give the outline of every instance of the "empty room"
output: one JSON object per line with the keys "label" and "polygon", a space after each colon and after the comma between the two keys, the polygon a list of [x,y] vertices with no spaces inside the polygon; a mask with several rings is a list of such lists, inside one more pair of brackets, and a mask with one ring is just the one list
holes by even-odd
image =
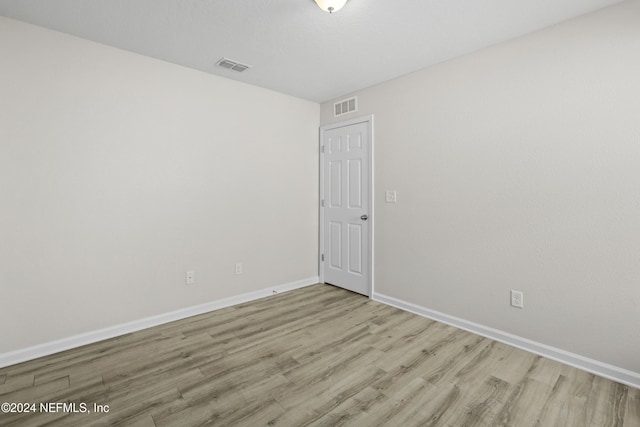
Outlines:
{"label": "empty room", "polygon": [[640,0],[398,0],[0,0],[0,426],[518,426],[640,426]]}

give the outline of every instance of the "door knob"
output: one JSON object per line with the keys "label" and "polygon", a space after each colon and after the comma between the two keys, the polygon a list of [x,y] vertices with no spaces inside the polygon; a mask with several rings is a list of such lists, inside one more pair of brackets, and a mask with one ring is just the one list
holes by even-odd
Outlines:
{"label": "door knob", "polygon": [[368,216],[365,214],[361,216],[360,219],[364,221],[368,220]]}

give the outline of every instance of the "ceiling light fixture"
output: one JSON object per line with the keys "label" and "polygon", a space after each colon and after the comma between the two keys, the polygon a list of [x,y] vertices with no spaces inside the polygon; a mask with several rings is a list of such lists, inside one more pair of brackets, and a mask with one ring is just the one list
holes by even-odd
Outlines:
{"label": "ceiling light fixture", "polygon": [[346,4],[347,0],[315,0],[316,4],[323,10],[330,13],[337,12]]}

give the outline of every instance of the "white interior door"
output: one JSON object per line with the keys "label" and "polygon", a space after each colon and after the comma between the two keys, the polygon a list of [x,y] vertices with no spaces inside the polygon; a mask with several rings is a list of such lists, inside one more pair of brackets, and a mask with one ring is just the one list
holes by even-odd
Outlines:
{"label": "white interior door", "polygon": [[371,118],[363,121],[332,125],[322,128],[321,139],[321,166],[322,170],[321,207],[321,275],[325,283],[329,283],[365,295],[371,295],[371,232],[372,228],[371,207]]}

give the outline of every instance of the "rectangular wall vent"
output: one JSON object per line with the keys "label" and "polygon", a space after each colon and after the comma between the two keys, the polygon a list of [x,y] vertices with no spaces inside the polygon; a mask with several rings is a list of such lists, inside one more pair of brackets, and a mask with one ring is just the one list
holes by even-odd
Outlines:
{"label": "rectangular wall vent", "polygon": [[237,62],[238,61],[231,60],[227,58],[221,58],[217,63],[217,65],[223,68],[228,69],[239,72],[242,72],[249,68],[251,68],[251,66]]}
{"label": "rectangular wall vent", "polygon": [[334,117],[336,117],[351,113],[357,111],[357,97],[353,97],[351,98],[345,99],[338,102],[334,103]]}

